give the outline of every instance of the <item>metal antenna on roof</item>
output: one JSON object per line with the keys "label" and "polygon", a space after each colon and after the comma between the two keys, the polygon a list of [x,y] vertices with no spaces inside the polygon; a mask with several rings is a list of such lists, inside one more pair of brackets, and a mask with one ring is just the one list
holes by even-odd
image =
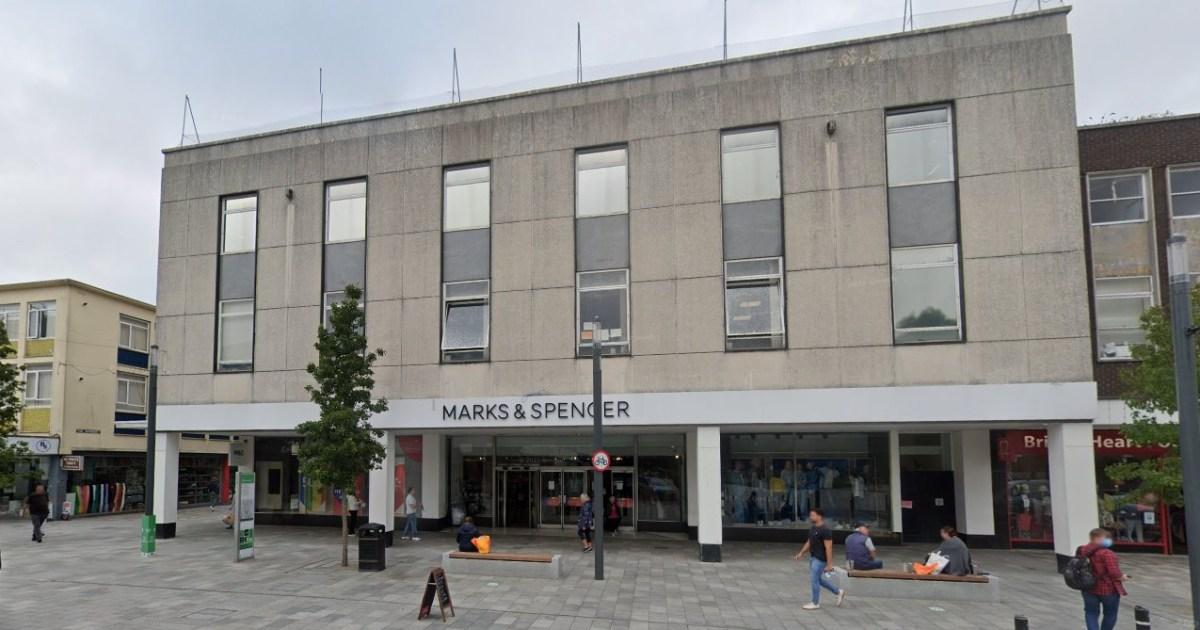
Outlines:
{"label": "metal antenna on roof", "polygon": [[902,20],[902,32],[914,29],[913,14],[913,0],[905,0],[904,7],[904,12]]}
{"label": "metal antenna on roof", "polygon": [[181,131],[180,146],[183,146],[186,135],[186,125],[190,117],[190,119],[193,125],[193,130],[196,141],[198,144],[200,140],[194,117],[194,112],[190,102],[189,96],[185,94],[185,99],[183,113],[183,119],[181,127]]}
{"label": "metal antenna on roof", "polygon": [[320,98],[319,121],[321,123],[323,123],[323,68],[319,67],[319,92]]}
{"label": "metal antenna on roof", "polygon": [[728,0],[723,0],[723,60],[728,60],[728,14],[727,10],[728,4]]}
{"label": "metal antenna on roof", "polygon": [[581,27],[579,22],[577,22],[577,78],[576,76],[577,83],[582,83],[583,79],[581,43]]}
{"label": "metal antenna on roof", "polygon": [[456,48],[454,48],[452,52],[452,79],[451,102],[461,102],[461,87],[459,79],[459,74]]}

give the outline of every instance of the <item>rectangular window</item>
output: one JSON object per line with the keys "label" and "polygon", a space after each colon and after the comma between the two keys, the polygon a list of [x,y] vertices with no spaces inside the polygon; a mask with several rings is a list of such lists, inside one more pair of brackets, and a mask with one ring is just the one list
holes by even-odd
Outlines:
{"label": "rectangular window", "polygon": [[[333,306],[345,300],[346,296],[345,291],[329,291],[324,294],[323,307],[322,326],[328,330],[330,326],[330,320]],[[365,308],[366,296],[364,292],[360,298],[358,304],[360,310]]]}
{"label": "rectangular window", "polygon": [[1148,275],[1139,277],[1099,278],[1095,279],[1096,319],[1098,354],[1100,360],[1126,360],[1132,358],[1132,346],[1145,343],[1145,335],[1141,328],[1140,319],[1143,313],[1153,305],[1152,279]]}
{"label": "rectangular window", "polygon": [[119,324],[119,347],[140,352],[149,352],[149,323],[142,320],[122,315]]}
{"label": "rectangular window", "polygon": [[443,337],[442,341],[443,361],[476,361],[488,359],[490,313],[489,312],[490,290],[490,280],[450,283],[445,283],[443,290]]}
{"label": "rectangular window", "polygon": [[911,343],[961,341],[960,310],[960,296],[957,245],[892,249],[892,290],[895,344]]}
{"label": "rectangular window", "polygon": [[482,165],[471,167],[447,169],[444,174],[444,232],[490,227],[490,165]]}
{"label": "rectangular window", "polygon": [[[599,335],[603,354],[629,354],[630,348],[629,323],[629,271],[621,270],[586,272],[577,273],[578,354],[582,356],[591,356],[594,336]],[[595,324],[597,317],[599,321],[598,331]]]}
{"label": "rectangular window", "polygon": [[117,378],[116,410],[120,412],[133,413],[146,413],[146,398],[147,378],[141,375],[119,372]]}
{"label": "rectangular window", "polygon": [[48,364],[26,366],[25,373],[25,405],[30,407],[47,406],[51,404],[53,393],[53,367]]}
{"label": "rectangular window", "polygon": [[359,181],[331,184],[326,187],[326,243],[360,240],[365,239],[366,225],[367,186],[365,181]]}
{"label": "rectangular window", "polygon": [[255,251],[256,244],[257,195],[245,195],[247,196],[230,197],[223,200],[222,215],[222,225],[221,254],[249,252]]}
{"label": "rectangular window", "polygon": [[254,301],[250,299],[223,300],[219,305],[218,321],[217,362],[218,370],[227,370],[231,371],[247,369],[252,365],[254,328]]}
{"label": "rectangular window", "polygon": [[20,338],[20,304],[0,304],[0,324],[3,324],[9,340],[16,340]]}
{"label": "rectangular window", "polygon": [[1097,176],[1088,175],[1088,202],[1091,224],[1097,225],[1146,221],[1147,217],[1146,212],[1144,175],[1140,173]]}
{"label": "rectangular window", "polygon": [[767,128],[726,132],[722,137],[722,200],[726,204],[779,198],[781,194],[778,128]]}
{"label": "rectangular window", "polygon": [[623,148],[579,152],[576,156],[576,189],[577,217],[597,216],[626,213],[628,208],[627,163],[627,150]]}
{"label": "rectangular window", "polygon": [[946,105],[935,108],[895,113],[888,113],[886,120],[888,185],[892,187],[950,181],[955,178],[953,158],[953,131],[950,108]]}
{"label": "rectangular window", "polygon": [[29,302],[27,339],[46,339],[55,337],[56,305],[55,301]]}
{"label": "rectangular window", "polygon": [[725,261],[726,341],[728,350],[782,348],[784,344],[785,322],[784,296],[782,282],[782,258]]}
{"label": "rectangular window", "polygon": [[1170,195],[1170,207],[1172,216],[1176,218],[1187,218],[1200,216],[1200,164],[1186,167],[1168,167],[1168,187]]}

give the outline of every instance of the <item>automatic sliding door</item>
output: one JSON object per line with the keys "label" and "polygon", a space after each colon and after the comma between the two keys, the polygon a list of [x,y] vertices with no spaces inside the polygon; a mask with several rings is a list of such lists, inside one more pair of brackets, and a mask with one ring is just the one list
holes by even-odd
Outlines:
{"label": "automatic sliding door", "polygon": [[562,472],[557,470],[541,470],[539,519],[542,527],[562,527],[563,495]]}
{"label": "automatic sliding door", "polygon": [[576,526],[582,502],[580,496],[586,492],[590,494],[589,489],[589,474],[585,471],[571,470],[573,471],[564,471],[564,516],[563,527]]}

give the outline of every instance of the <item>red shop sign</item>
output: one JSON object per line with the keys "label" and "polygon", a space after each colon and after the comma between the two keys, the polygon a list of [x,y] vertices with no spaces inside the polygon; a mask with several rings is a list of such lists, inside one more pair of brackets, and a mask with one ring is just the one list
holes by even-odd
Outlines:
{"label": "red shop sign", "polygon": [[[1001,461],[1010,461],[1015,457],[1021,455],[1045,455],[1047,447],[1047,432],[1043,430],[1010,430],[1002,432],[997,441],[997,451]],[[1133,455],[1145,457],[1160,457],[1166,453],[1167,447],[1163,445],[1145,446],[1136,445],[1123,436],[1119,430],[1094,430],[1093,435],[1093,447],[1097,455]]]}

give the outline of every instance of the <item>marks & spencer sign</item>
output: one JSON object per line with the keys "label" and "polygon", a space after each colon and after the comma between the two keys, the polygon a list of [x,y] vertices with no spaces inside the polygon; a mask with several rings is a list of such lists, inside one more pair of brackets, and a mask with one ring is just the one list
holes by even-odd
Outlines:
{"label": "marks & spencer sign", "polygon": [[[442,421],[573,421],[592,420],[594,403],[578,401],[552,401],[479,403],[463,404],[442,404]],[[602,417],[606,419],[630,418],[630,402],[625,400],[610,400],[602,402]]]}

